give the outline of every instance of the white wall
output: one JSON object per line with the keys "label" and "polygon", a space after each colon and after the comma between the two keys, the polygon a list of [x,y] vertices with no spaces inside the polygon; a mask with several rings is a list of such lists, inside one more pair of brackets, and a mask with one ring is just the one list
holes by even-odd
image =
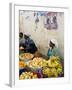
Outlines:
{"label": "white wall", "polygon": [[31,36],[31,37],[34,41],[36,45],[37,46],[41,53],[46,55],[48,50],[48,43],[50,40],[50,39],[54,38],[58,41],[59,47],[63,55],[64,51],[63,53],[64,47],[64,13],[57,13],[57,18],[58,28],[54,30],[55,29],[49,30],[48,30],[44,27],[45,17],[46,16],[40,16],[39,14],[39,21],[37,27],[38,27],[36,30],[36,26],[35,21],[36,17],[34,17],[34,12],[32,11],[24,11],[26,12],[20,11],[20,33],[21,31],[25,33],[26,32],[28,32]]}

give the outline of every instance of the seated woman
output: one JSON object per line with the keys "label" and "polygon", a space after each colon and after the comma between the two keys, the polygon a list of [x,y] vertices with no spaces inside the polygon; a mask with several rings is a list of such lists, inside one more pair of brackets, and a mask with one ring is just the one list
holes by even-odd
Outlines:
{"label": "seated woman", "polygon": [[58,47],[58,43],[56,39],[52,39],[51,41],[50,39],[48,52],[47,55],[49,59],[51,56],[58,56],[60,59],[61,60],[65,59],[63,57],[63,56],[60,51]]}

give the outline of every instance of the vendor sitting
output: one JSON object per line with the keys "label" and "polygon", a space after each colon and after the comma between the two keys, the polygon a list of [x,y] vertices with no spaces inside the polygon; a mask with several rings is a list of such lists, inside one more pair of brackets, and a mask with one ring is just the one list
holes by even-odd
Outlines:
{"label": "vendor sitting", "polygon": [[51,56],[59,56],[60,59],[63,60],[63,57],[58,47],[58,43],[56,39],[51,39],[49,43],[49,47],[47,55],[49,59]]}
{"label": "vendor sitting", "polygon": [[33,54],[34,53],[37,51],[37,48],[33,40],[31,39],[29,34],[25,33],[24,36],[24,38],[19,41],[19,47],[24,49],[24,52],[28,52]]}

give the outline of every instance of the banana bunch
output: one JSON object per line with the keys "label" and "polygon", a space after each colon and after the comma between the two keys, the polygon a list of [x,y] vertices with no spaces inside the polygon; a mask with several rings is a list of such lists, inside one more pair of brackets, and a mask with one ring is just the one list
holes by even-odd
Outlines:
{"label": "banana bunch", "polygon": [[56,68],[44,68],[42,71],[44,75],[47,75],[49,77],[58,77],[58,72],[57,74]]}
{"label": "banana bunch", "polygon": [[58,74],[56,68],[51,68],[51,72],[53,77],[58,77]]}
{"label": "banana bunch", "polygon": [[48,76],[49,77],[53,76],[52,75],[50,68],[44,67],[42,71],[43,74]]}
{"label": "banana bunch", "polygon": [[59,58],[54,56],[52,56],[48,61],[48,66],[51,67],[57,67],[58,66],[60,62],[59,63]]}
{"label": "banana bunch", "polygon": [[42,65],[42,67],[47,67],[48,65],[48,61],[47,60],[43,60]]}
{"label": "banana bunch", "polygon": [[62,65],[60,63],[57,67],[57,72],[58,74],[63,73],[62,69]]}
{"label": "banana bunch", "polygon": [[49,77],[58,77],[60,73],[63,73],[62,68],[62,66],[60,62],[59,63],[59,58],[54,56],[52,56],[49,60],[44,63],[46,63],[46,67],[43,67],[42,72],[43,74],[48,76]]}
{"label": "banana bunch", "polygon": [[57,68],[44,68],[42,71],[43,75],[47,75],[49,77],[58,77],[59,74],[62,73],[62,69],[60,68],[55,69]]}

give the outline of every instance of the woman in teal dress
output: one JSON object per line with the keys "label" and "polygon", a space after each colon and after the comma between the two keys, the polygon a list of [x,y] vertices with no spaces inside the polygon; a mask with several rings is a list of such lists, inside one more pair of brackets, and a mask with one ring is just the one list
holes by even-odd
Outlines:
{"label": "woman in teal dress", "polygon": [[50,40],[49,44],[49,48],[47,54],[48,58],[50,58],[52,56],[57,56],[61,59],[59,60],[63,60],[63,55],[61,53],[59,48],[58,47],[58,43],[56,39],[51,39],[53,40]]}

